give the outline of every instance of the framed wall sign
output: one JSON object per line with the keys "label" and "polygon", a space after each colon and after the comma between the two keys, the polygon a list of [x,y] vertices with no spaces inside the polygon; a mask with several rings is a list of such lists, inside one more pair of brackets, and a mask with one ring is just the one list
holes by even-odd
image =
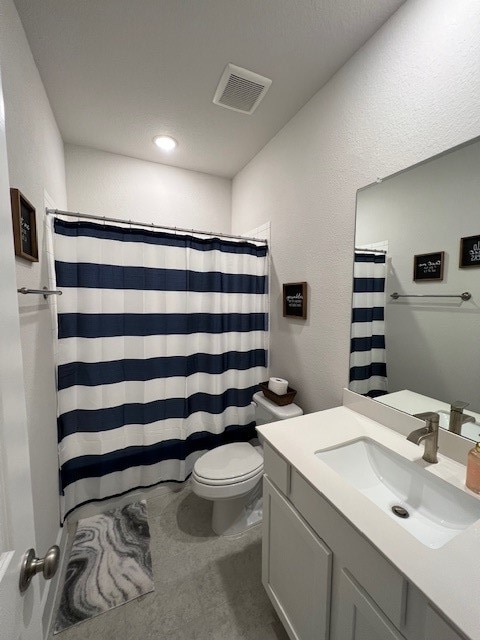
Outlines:
{"label": "framed wall sign", "polygon": [[444,262],[444,251],[425,254],[419,254],[414,256],[414,270],[413,281],[430,281],[435,280],[439,281],[443,280]]}
{"label": "framed wall sign", "polygon": [[460,262],[459,264],[460,268],[471,267],[480,267],[480,234],[475,236],[463,237],[460,242]]}
{"label": "framed wall sign", "polygon": [[297,283],[287,283],[283,284],[283,317],[293,317],[305,319],[307,318],[307,282],[299,282]]}
{"label": "framed wall sign", "polygon": [[36,224],[35,209],[31,204],[18,189],[12,188],[10,190],[13,229],[14,237],[15,255],[32,262],[38,262],[38,250]]}

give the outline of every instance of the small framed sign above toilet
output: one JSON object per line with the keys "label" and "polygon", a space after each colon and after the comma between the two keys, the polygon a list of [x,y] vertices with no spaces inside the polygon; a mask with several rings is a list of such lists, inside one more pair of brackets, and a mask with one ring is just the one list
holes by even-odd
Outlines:
{"label": "small framed sign above toilet", "polygon": [[283,317],[294,317],[303,319],[307,319],[307,282],[299,282],[295,283],[283,283]]}

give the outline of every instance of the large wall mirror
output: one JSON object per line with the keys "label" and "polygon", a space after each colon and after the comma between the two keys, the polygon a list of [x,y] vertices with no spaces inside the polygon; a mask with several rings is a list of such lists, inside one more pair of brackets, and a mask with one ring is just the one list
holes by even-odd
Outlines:
{"label": "large wall mirror", "polygon": [[[412,414],[427,410],[440,411],[441,426],[474,440],[480,440],[480,141],[478,139],[360,190],[357,199],[355,245],[355,263],[350,371],[350,388]],[[457,400],[470,405],[454,414],[456,431],[451,420],[451,406]]]}

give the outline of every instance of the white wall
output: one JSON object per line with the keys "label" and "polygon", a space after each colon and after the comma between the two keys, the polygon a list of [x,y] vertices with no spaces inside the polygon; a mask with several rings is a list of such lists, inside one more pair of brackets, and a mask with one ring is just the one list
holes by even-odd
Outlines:
{"label": "white wall", "polygon": [[181,169],[74,145],[65,145],[68,202],[70,210],[181,227],[229,233],[231,225],[231,180],[197,172]]}
{"label": "white wall", "polygon": [[[16,10],[11,0],[0,0],[0,58],[2,66],[6,117],[6,130],[10,185],[20,189],[36,209],[40,263],[30,263],[20,258],[16,259],[18,287],[40,288],[47,282],[46,265],[42,259],[44,206],[44,189],[59,207],[66,206],[66,198],[63,144],[51,109]],[[24,366],[35,507],[35,521],[37,537],[37,550],[40,554],[56,541],[59,527],[58,502],[58,474],[55,385],[50,312],[42,297],[19,297],[22,347]]]}
{"label": "white wall", "polygon": [[[388,175],[480,134],[480,3],[475,0],[409,0],[233,180],[232,231],[240,232],[270,220],[273,246],[272,285],[272,333],[271,373],[288,378],[299,392],[297,401],[308,411],[328,408],[341,403],[341,388],[348,384],[348,366],[352,265],[356,190],[382,176]],[[309,281],[309,313],[306,321],[281,318],[281,283],[302,280]]]}
{"label": "white wall", "polygon": [[[16,258],[17,287],[39,288],[47,282],[46,265],[42,259],[44,204],[45,189],[59,207],[66,206],[66,197],[63,144],[21,24],[12,0],[0,0],[0,62],[2,70],[5,107],[7,147],[10,185],[20,189],[36,209],[40,262],[32,263]],[[33,491],[36,540],[36,551],[42,556],[48,547],[57,542],[59,534],[59,519],[56,403],[51,320],[48,306],[40,296],[19,296],[21,333]],[[48,584],[42,580],[39,588],[46,598]]]}
{"label": "white wall", "polygon": [[[386,319],[386,335],[388,390],[392,392],[407,389],[450,403],[457,399],[469,401],[474,412],[480,409],[478,382],[480,378],[480,268],[459,268],[460,238],[480,234],[479,204],[480,200],[480,142],[476,142],[363,190],[357,196],[356,245],[363,245],[388,239],[388,261]],[[413,255],[445,251],[443,281],[413,281]],[[389,296],[394,291],[407,294],[453,294],[469,291],[473,298],[467,302],[455,299],[409,299],[392,301]]]}

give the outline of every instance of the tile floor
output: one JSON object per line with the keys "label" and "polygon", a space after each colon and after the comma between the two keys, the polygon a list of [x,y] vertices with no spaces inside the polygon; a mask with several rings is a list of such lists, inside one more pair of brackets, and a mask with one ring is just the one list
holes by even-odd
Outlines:
{"label": "tile floor", "polygon": [[155,592],[144,596],[54,636],[55,640],[289,640],[287,635],[277,617],[261,584],[261,526],[254,527],[238,538],[221,538],[214,535],[211,529],[211,503],[194,495],[188,485],[177,493],[162,495],[148,502],[152,558],[155,586]]}

